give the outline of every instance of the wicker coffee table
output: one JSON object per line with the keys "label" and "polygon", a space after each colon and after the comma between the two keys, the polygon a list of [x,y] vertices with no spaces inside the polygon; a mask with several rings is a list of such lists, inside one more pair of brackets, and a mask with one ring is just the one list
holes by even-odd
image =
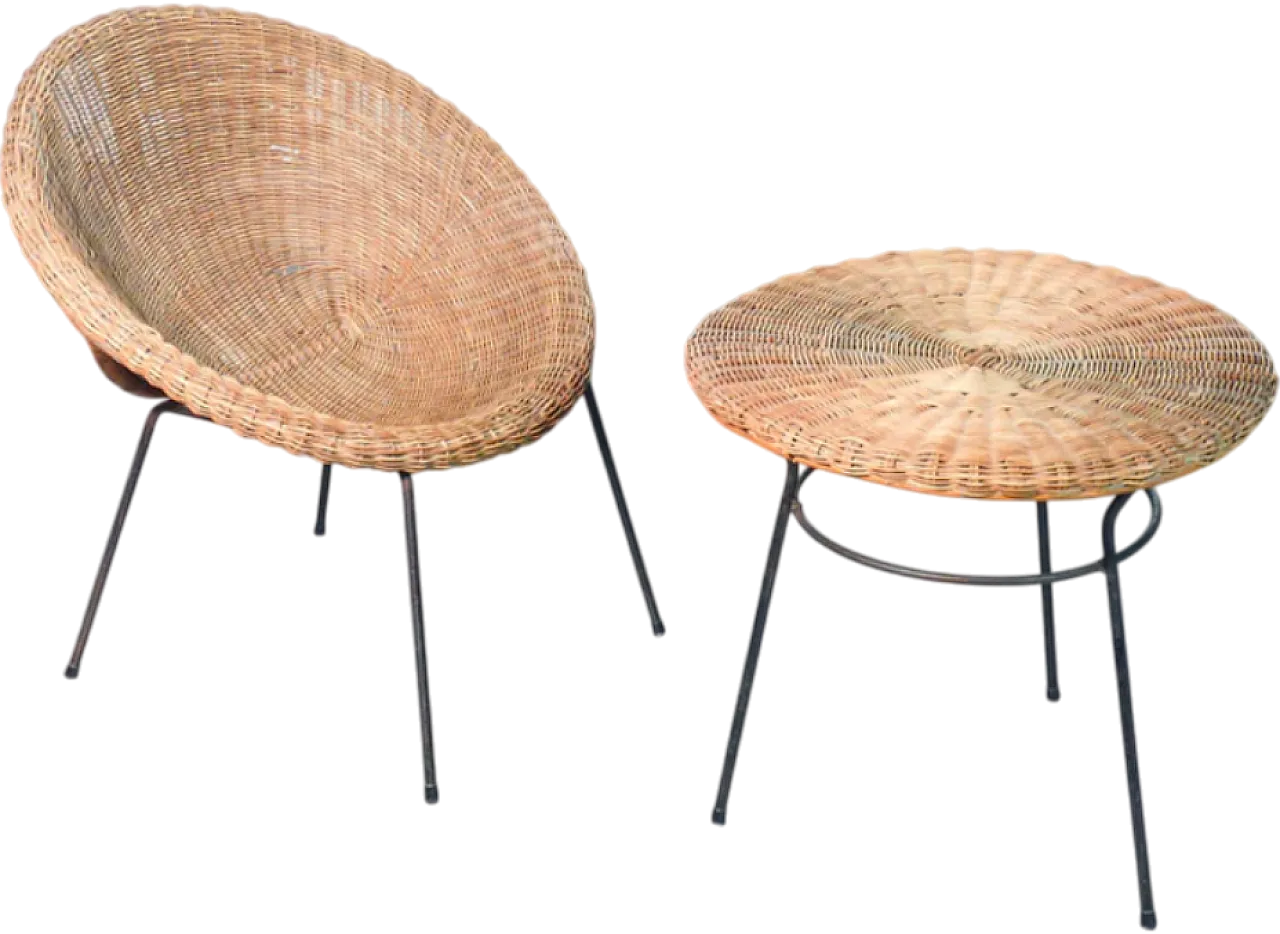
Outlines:
{"label": "wicker coffee table", "polygon": [[[1182,292],[1120,271],[1035,253],[951,250],[892,253],[791,275],[741,297],[704,319],[688,342],[686,359],[689,381],[706,407],[721,424],[785,458],[786,474],[712,819],[722,825],[789,516],[818,542],[843,557],[891,573],[944,583],[1041,587],[1049,700],[1058,701],[1052,585],[1100,571],[1107,585],[1143,927],[1157,925],[1148,862],[1118,567],[1152,539],[1161,521],[1157,486],[1211,463],[1235,448],[1263,418],[1276,393],[1277,376],[1266,350],[1246,328],[1223,312]],[[980,576],[932,572],[890,563],[851,550],[821,533],[801,508],[799,491],[816,469],[932,494],[1036,503],[1041,573],[1007,576]],[[1048,502],[1114,496],[1104,516],[1100,560],[1056,572],[1050,562]],[[1123,548],[1116,543],[1115,520],[1137,491],[1150,501],[1150,519],[1144,533]]]}
{"label": "wicker coffee table", "polygon": [[[498,144],[455,107],[401,71],[337,40],[285,22],[227,10],[168,6],[111,12],[60,35],[28,69],[15,96],[5,128],[0,190],[22,250],[112,382],[132,393],[165,398],[147,416],[65,674],[76,679],[157,422],[166,413],[194,417],[321,463],[315,534],[324,535],[333,465],[398,474],[403,510],[426,802],[439,800],[427,664],[426,627],[413,476],[473,464],[535,442],[584,400],[655,636],[664,631],[592,384],[595,314],[585,272],[550,207]],[[235,586],[249,559],[231,547],[218,584]],[[427,532],[439,550],[449,549],[449,531],[435,527]],[[314,595],[324,580],[286,582]],[[88,465],[102,454],[71,445]],[[173,533],[153,545],[173,548]]]}

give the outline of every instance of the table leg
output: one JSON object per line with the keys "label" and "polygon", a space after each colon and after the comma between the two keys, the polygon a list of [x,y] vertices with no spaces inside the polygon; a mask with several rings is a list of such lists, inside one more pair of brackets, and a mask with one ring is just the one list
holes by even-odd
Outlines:
{"label": "table leg", "polygon": [[1134,721],[1115,539],[1115,523],[1120,512],[1130,498],[1130,493],[1116,497],[1106,511],[1103,528],[1104,572],[1106,577],[1121,720],[1140,897],[1142,927],[1153,930],[1156,926],[1139,772]]}
{"label": "table leg", "polygon": [[[1042,604],[1047,683],[1047,698],[1055,703],[1060,697],[1058,680],[1053,590],[1050,582],[1041,585]],[[1048,511],[1048,504],[1044,502],[1036,502],[1039,543],[1040,570],[1042,574],[1052,573]]]}
{"label": "table leg", "polygon": [[783,494],[779,506],[754,623],[747,654],[727,747],[717,799],[713,813],[713,823],[725,824],[727,803],[759,656],[766,622],[787,525],[798,484],[798,467],[789,460]]}

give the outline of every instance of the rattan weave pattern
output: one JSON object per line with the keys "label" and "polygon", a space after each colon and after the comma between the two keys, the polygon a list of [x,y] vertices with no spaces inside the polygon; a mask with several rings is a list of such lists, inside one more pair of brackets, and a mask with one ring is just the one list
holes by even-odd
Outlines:
{"label": "rattan weave pattern", "polygon": [[57,39],[25,74],[9,113],[3,149],[3,197],[22,248],[50,291],[91,346],[196,413],[256,439],[329,462],[407,471],[470,463],[536,439],[566,413],[584,390],[595,340],[592,301],[575,251],[542,198],[496,143],[451,105],[394,68],[328,36],[256,15],[200,8],[166,7],[117,11],[77,27]]}
{"label": "rattan weave pattern", "polygon": [[687,342],[687,376],[702,402],[719,422],[776,453],[810,466],[920,492],[980,498],[1049,500],[1107,495],[1153,487],[1218,460],[1241,442],[1261,420],[1275,396],[1278,378],[1262,343],[1234,318],[1181,291],[1115,270],[1036,253],[956,250],[889,253],[788,276],[740,297],[707,317]]}

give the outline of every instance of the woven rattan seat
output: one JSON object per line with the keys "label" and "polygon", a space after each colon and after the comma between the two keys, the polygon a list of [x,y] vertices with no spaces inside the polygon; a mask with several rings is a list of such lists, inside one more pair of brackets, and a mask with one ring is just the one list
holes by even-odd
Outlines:
{"label": "woven rattan seat", "polygon": [[540,195],[499,147],[456,109],[401,72],[330,37],[251,14],[173,7],[114,12],[68,32],[40,56],[21,82],[5,130],[3,195],[23,250],[70,319],[125,385],[133,374],[194,412],[248,436],[332,463],[409,471],[468,463],[536,439],[566,413],[585,389],[593,348],[593,310],[584,275],[570,243]]}
{"label": "woven rattan seat", "polygon": [[1118,494],[1155,486],[1218,460],[1242,441],[1264,416],[1276,393],[1276,373],[1265,349],[1247,329],[1227,314],[1180,291],[1112,269],[1029,252],[949,250],[883,254],[786,277],[736,299],[704,320],[687,343],[687,371],[693,388],[716,419],[734,431],[798,463],[912,490],[970,497],[1049,500]]}

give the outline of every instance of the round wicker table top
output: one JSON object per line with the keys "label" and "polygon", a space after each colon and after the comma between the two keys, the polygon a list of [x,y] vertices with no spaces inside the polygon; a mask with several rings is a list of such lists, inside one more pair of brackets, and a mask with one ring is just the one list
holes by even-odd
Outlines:
{"label": "round wicker table top", "polygon": [[1030,252],[956,250],[886,253],[788,276],[740,297],[707,317],[688,340],[685,363],[692,387],[713,416],[728,428],[795,462],[908,490],[977,498],[1050,500],[1110,495],[1150,488],[1214,462],[1238,445],[1262,419],[1276,394],[1277,375],[1265,347],[1236,319],[1186,293],[1118,270]]}

